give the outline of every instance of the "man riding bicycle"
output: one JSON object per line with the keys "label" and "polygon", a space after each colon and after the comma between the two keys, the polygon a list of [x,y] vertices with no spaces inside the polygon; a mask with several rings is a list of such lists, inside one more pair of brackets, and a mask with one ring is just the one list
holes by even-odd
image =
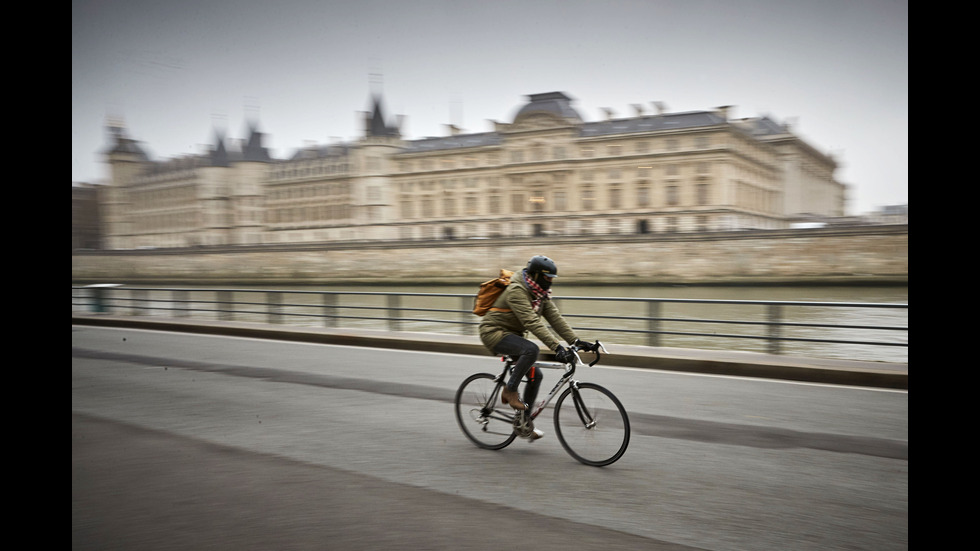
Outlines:
{"label": "man riding bicycle", "polygon": [[[570,361],[570,353],[554,336],[542,320],[547,321],[568,344],[587,345],[578,339],[574,331],[564,319],[550,298],[552,281],[557,275],[556,262],[545,256],[537,255],[530,259],[526,267],[512,276],[509,284],[480,323],[479,330],[481,341],[490,352],[497,355],[509,355],[516,358],[515,368],[501,395],[502,402],[517,410],[525,410],[528,404],[533,404],[542,380],[540,370],[531,368],[539,355],[539,346],[523,337],[529,331],[555,353],[555,359],[560,362]],[[524,393],[524,402],[519,398],[518,386],[525,375],[529,378]],[[532,439],[540,438],[544,433],[534,428]]]}

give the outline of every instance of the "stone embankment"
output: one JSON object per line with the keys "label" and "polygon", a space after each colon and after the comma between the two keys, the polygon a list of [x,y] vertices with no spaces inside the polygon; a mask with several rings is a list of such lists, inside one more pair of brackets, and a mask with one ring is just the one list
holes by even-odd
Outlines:
{"label": "stone embankment", "polygon": [[333,283],[469,283],[492,276],[497,268],[522,266],[530,256],[543,253],[556,259],[562,275],[579,282],[635,284],[908,284],[908,225],[768,231],[531,238],[415,242],[273,245],[193,249],[72,252],[72,282],[97,282],[106,281],[188,283],[289,284],[327,285]]}

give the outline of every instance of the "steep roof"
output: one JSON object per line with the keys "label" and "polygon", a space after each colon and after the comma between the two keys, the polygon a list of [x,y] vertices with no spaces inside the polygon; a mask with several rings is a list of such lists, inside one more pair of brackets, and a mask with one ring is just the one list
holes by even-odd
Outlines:
{"label": "steep roof", "polygon": [[129,137],[126,132],[125,128],[121,122],[109,122],[108,129],[111,135],[112,142],[105,152],[107,154],[131,154],[136,156],[141,160],[148,160],[149,156],[144,149],[140,146],[138,141]]}
{"label": "steep roof", "polygon": [[514,118],[514,122],[532,113],[541,112],[549,113],[571,121],[580,122],[584,121],[577,111],[571,106],[572,98],[561,92],[548,92],[550,93],[534,94],[528,95],[529,102],[520,109],[516,114]]}
{"label": "steep roof", "polygon": [[254,123],[250,125],[250,135],[242,151],[242,161],[268,162],[272,159],[267,148],[262,145],[264,133],[258,131],[257,125]]}
{"label": "steep roof", "polygon": [[390,126],[386,123],[381,104],[381,100],[379,96],[374,96],[373,101],[373,108],[370,120],[367,126],[367,135],[370,137],[400,137],[399,129],[395,126]]}
{"label": "steep roof", "polygon": [[712,126],[725,123],[726,119],[715,112],[707,111],[662,114],[586,123],[582,125],[581,133],[583,137],[634,133]]}

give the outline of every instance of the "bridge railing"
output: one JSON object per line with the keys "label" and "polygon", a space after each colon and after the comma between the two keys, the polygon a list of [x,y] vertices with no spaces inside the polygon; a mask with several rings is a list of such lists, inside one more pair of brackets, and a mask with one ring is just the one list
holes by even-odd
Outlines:
{"label": "bridge railing", "polygon": [[[568,296],[555,299],[567,320],[581,335],[610,342],[661,347],[736,349],[772,353],[907,362],[908,346],[908,305],[896,303],[864,303]],[[90,312],[140,316],[155,316],[337,328],[341,327],[475,335],[480,318],[472,314],[473,294],[347,291],[88,286],[73,286],[72,312]]]}

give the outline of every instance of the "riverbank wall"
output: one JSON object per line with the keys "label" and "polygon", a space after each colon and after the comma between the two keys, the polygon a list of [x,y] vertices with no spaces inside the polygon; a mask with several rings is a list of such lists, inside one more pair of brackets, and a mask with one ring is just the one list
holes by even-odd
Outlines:
{"label": "riverbank wall", "polygon": [[469,284],[495,276],[498,268],[519,268],[533,255],[544,254],[557,260],[559,276],[574,284],[701,285],[773,285],[777,284],[908,285],[908,225],[786,230],[676,234],[618,235],[397,242],[323,243],[156,250],[104,251],[72,251],[72,283],[144,283],[300,285],[363,284]]}

